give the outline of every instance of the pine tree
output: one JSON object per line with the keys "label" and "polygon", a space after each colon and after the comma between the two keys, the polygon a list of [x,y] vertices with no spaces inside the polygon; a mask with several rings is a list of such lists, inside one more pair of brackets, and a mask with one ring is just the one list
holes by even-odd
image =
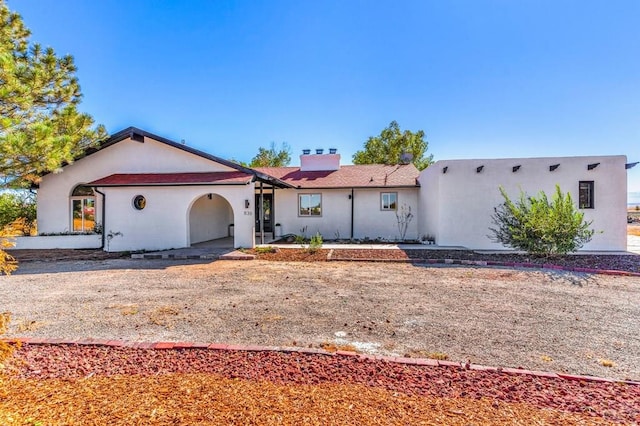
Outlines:
{"label": "pine tree", "polygon": [[72,55],[58,57],[52,48],[30,43],[30,32],[25,26],[20,15],[9,10],[4,1],[0,0],[0,177],[14,185],[37,181],[42,174],[56,170],[66,163],[70,163],[88,148],[107,136],[103,126],[95,126],[91,116],[78,111],[77,107],[82,98]]}

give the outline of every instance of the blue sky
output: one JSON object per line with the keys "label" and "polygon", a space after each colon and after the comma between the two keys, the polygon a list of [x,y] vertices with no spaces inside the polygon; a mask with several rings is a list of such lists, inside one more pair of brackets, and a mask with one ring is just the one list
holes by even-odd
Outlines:
{"label": "blue sky", "polygon": [[[394,119],[403,129],[424,130],[435,159],[618,154],[627,154],[629,162],[640,161],[640,0],[593,1],[586,0],[299,1],[40,0],[8,0],[9,7],[22,15],[34,40],[75,57],[84,97],[81,107],[111,132],[133,125],[225,158],[249,161],[261,146],[286,141],[292,148],[295,165],[302,148],[336,147],[347,163],[369,136],[376,135]],[[640,165],[629,171],[629,191],[640,192]]]}

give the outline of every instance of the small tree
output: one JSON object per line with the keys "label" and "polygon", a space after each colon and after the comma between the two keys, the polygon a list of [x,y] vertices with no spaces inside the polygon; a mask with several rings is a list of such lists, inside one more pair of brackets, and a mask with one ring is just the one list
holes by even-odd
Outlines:
{"label": "small tree", "polygon": [[535,255],[547,256],[562,255],[578,250],[592,238],[594,231],[589,228],[592,222],[584,222],[584,213],[577,211],[569,192],[564,195],[557,184],[556,190],[551,202],[542,190],[537,197],[529,197],[521,190],[519,198],[515,202],[510,199],[503,188],[499,188],[505,202],[493,209],[492,222],[495,226],[489,228],[491,232],[489,238],[506,246]]}
{"label": "small tree", "polygon": [[[353,164],[402,164],[406,161],[412,162],[419,170],[423,170],[433,162],[433,155],[427,155],[428,143],[424,138],[425,136],[424,131],[420,130],[414,132],[407,130],[401,131],[399,124],[395,121],[392,121],[387,128],[383,129],[379,136],[375,136],[369,137],[364,146],[363,150],[357,151],[353,156]],[[403,159],[403,155],[408,155],[406,160]]]}
{"label": "small tree", "polygon": [[29,235],[29,232],[25,232],[35,227],[36,215],[36,206],[35,199],[32,193],[25,191],[15,191],[0,193],[0,228],[13,224],[18,220],[22,220],[24,224],[22,234]]}
{"label": "small tree", "polygon": [[269,149],[262,147],[260,147],[257,155],[253,158],[249,164],[249,167],[283,167],[288,166],[291,161],[291,149],[287,143],[283,142],[280,149],[277,149],[275,143],[272,142]]}
{"label": "small tree", "polygon": [[411,211],[411,206],[406,206],[408,205],[404,204],[396,211],[396,215],[397,223],[401,241],[404,241],[405,239],[409,224],[410,224],[414,216]]}

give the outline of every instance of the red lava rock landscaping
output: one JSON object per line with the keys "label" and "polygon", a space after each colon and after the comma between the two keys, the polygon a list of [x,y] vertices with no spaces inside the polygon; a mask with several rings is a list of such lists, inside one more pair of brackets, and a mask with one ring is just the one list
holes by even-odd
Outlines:
{"label": "red lava rock landscaping", "polygon": [[443,250],[413,249],[409,250],[391,249],[346,249],[320,250],[312,255],[305,250],[281,248],[272,253],[262,253],[250,252],[256,255],[258,259],[277,261],[387,261],[425,263],[441,263],[474,264],[504,266],[513,266],[537,268],[551,268],[582,272],[607,271],[621,271],[640,275],[640,255],[572,255],[553,258],[542,258],[519,254],[484,254],[466,250]]}
{"label": "red lava rock landscaping", "polygon": [[125,257],[129,257],[129,253],[122,253],[118,252],[112,253],[97,249],[23,249],[21,250],[8,250],[6,251],[20,262],[41,261],[49,262],[62,261],[87,260],[99,260],[120,258]]}
{"label": "red lava rock landscaping", "polygon": [[141,349],[84,345],[40,345],[26,344],[9,360],[6,375],[0,377],[0,424],[147,424],[211,424],[222,421],[228,424],[449,424],[631,424],[640,421],[640,385],[565,379],[445,366],[412,365],[354,356],[294,352],[202,349]]}
{"label": "red lava rock landscaping", "polygon": [[297,249],[279,248],[271,252],[258,252],[254,249],[245,251],[248,253],[255,255],[259,260],[282,261],[297,261],[308,262],[327,261],[330,250],[324,249],[320,249],[313,252],[303,249]]}

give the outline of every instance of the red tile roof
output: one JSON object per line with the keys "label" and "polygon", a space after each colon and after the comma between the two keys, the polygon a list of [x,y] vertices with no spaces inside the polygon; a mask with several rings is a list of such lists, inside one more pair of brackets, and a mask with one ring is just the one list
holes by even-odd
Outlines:
{"label": "red tile roof", "polygon": [[299,167],[259,167],[254,169],[300,188],[364,188],[369,187],[373,188],[390,187],[419,187],[417,180],[419,172],[413,164],[403,165],[379,165],[342,165],[338,171],[301,171]]}
{"label": "red tile roof", "polygon": [[248,184],[254,176],[240,171],[232,171],[230,172],[202,172],[180,173],[151,173],[129,174],[114,174],[89,183],[88,185],[95,186],[127,186],[150,185],[177,185],[200,184],[220,185],[229,184]]}

